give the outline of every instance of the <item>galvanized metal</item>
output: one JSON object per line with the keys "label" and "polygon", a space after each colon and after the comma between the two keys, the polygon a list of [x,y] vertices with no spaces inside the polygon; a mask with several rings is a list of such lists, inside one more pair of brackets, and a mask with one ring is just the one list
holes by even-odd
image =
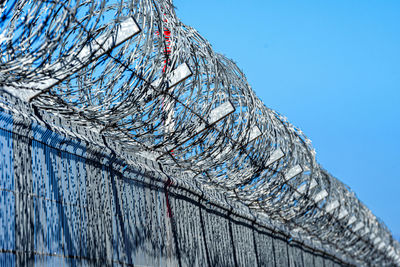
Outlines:
{"label": "galvanized metal", "polygon": [[181,22],[177,17],[171,2],[166,0],[133,0],[43,1],[9,0],[0,4],[0,49],[2,56],[0,64],[0,85],[2,89],[37,107],[73,121],[82,127],[87,127],[120,144],[126,151],[143,155],[166,165],[174,166],[192,173],[197,181],[223,191],[227,197],[243,202],[252,210],[284,223],[295,232],[314,239],[362,262],[382,266],[386,264],[400,265],[400,247],[384,224],[365,207],[350,189],[322,168],[317,162],[311,142],[302,131],[288,122],[287,118],[265,106],[252,90],[243,74],[234,62],[214,52],[211,46],[197,31]]}

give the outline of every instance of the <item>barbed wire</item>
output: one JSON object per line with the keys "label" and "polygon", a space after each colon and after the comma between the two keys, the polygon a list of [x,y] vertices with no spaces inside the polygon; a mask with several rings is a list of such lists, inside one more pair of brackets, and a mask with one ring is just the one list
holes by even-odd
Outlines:
{"label": "barbed wire", "polygon": [[167,0],[88,0],[84,1],[11,0],[1,3],[0,36],[0,87],[42,109],[67,117],[79,124],[91,128],[120,143],[125,149],[143,156],[193,172],[197,180],[222,190],[227,197],[239,200],[253,210],[285,223],[295,232],[329,245],[363,263],[380,266],[400,265],[400,246],[387,228],[355,195],[350,189],[323,169],[317,162],[311,142],[301,130],[291,125],[284,116],[266,107],[255,94],[241,71],[234,62],[214,52],[210,44],[194,29],[184,24],[177,18],[172,3]]}

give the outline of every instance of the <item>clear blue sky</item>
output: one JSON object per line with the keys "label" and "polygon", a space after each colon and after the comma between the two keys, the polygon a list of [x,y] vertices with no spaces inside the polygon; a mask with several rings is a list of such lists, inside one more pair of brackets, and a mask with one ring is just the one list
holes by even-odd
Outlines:
{"label": "clear blue sky", "polygon": [[312,141],[317,153],[317,159],[329,172],[351,187],[357,195],[376,215],[382,219],[396,236],[400,238],[400,0],[319,0],[291,1],[249,0],[245,1],[229,0],[174,0],[178,15],[184,23],[196,28],[213,46],[214,50],[233,59],[244,72],[254,90],[266,105],[287,116],[292,123],[301,128]]}

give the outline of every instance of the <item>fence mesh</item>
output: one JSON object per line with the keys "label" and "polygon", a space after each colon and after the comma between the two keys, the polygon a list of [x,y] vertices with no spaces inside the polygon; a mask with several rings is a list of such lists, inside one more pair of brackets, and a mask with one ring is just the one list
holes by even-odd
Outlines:
{"label": "fence mesh", "polygon": [[168,176],[163,168],[140,156],[124,159],[115,156],[103,142],[95,143],[96,134],[80,129],[90,141],[77,138],[78,132],[68,135],[60,127],[57,131],[56,117],[50,115],[42,122],[33,114],[26,113],[29,107],[22,111],[13,110],[11,97],[3,93],[3,107],[0,113],[1,176],[0,191],[0,266],[102,266],[107,265],[120,266],[353,266],[354,262],[350,262],[339,256],[326,254],[319,248],[291,238],[275,224],[251,217],[250,213],[237,208],[233,202],[223,201],[224,196],[220,193],[183,182],[176,182],[181,178]]}

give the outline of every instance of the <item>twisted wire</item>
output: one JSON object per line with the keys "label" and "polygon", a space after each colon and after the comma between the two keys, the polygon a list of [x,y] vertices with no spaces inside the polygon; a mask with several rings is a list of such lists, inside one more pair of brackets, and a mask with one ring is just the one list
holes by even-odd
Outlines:
{"label": "twisted wire", "polygon": [[243,74],[234,62],[214,52],[211,45],[195,30],[179,21],[169,0],[85,0],[53,1],[47,0],[10,0],[1,3],[0,38],[0,86],[40,108],[73,120],[119,142],[127,150],[192,172],[198,181],[221,190],[229,197],[243,202],[251,209],[283,222],[296,233],[320,241],[361,262],[379,266],[400,264],[400,246],[387,228],[355,195],[349,188],[327,172],[317,162],[311,141],[282,115],[266,107],[253,91]]}

